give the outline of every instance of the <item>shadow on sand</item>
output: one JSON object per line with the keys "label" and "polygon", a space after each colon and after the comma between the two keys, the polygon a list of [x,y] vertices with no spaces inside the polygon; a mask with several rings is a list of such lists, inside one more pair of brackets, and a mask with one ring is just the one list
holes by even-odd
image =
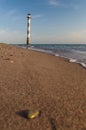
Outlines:
{"label": "shadow on sand", "polygon": [[20,110],[22,111],[17,111],[16,114],[26,119],[27,119],[28,111],[29,110]]}

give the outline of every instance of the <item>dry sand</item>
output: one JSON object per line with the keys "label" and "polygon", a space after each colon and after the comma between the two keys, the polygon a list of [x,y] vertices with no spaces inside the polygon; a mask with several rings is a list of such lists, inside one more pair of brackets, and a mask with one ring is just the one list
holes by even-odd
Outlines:
{"label": "dry sand", "polygon": [[[70,63],[66,60],[62,58],[38,52],[11,46],[3,44],[0,44],[0,130],[86,130],[86,69],[83,68],[79,65],[74,63]],[[36,109],[41,111],[41,112],[40,116],[34,119],[29,120],[23,117],[23,112],[24,112],[31,109]]]}

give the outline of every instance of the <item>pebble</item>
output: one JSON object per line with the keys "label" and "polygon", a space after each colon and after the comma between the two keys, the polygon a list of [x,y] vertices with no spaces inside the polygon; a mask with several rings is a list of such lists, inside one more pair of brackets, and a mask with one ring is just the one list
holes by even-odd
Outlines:
{"label": "pebble", "polygon": [[40,113],[40,111],[36,110],[29,110],[27,114],[27,118],[30,119],[32,119],[38,117]]}

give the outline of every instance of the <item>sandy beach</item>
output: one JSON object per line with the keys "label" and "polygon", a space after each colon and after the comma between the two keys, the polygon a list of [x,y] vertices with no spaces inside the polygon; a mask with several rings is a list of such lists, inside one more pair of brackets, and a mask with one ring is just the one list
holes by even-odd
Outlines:
{"label": "sandy beach", "polygon": [[[74,63],[69,63],[66,59],[43,53],[30,50],[12,46],[3,44],[0,44],[0,130],[86,130],[86,71],[83,67],[78,64]],[[35,109],[40,111],[41,112],[40,116],[34,119],[26,119],[26,118],[22,116],[22,113],[27,110],[33,110],[31,109]]]}

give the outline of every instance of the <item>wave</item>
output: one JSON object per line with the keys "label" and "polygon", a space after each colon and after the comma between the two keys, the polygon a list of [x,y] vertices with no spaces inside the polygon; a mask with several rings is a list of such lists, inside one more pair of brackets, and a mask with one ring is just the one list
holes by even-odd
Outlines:
{"label": "wave", "polygon": [[25,49],[27,48],[33,50],[49,54],[56,56],[62,57],[68,59],[70,63],[71,62],[77,63],[79,64],[85,68],[86,68],[86,44],[31,44],[30,48],[28,48],[26,44],[13,44],[16,46],[21,47]]}
{"label": "wave", "polygon": [[[79,59],[70,57],[72,54],[73,57],[76,56],[76,53],[79,53],[80,55],[79,51],[76,51],[72,50],[74,51],[70,51],[74,53],[73,54],[71,53],[71,55],[69,57],[67,53],[67,55],[62,55],[61,51],[60,54],[52,50],[47,50],[36,48],[33,46],[32,45],[30,49],[33,50],[45,53],[53,55],[58,57],[62,57],[68,59],[69,62],[74,63],[80,64],[82,67],[86,68],[86,64],[83,62],[78,61],[78,60]],[[80,50],[80,52],[84,54],[84,52],[81,52]],[[65,50],[64,52],[66,52]]]}

